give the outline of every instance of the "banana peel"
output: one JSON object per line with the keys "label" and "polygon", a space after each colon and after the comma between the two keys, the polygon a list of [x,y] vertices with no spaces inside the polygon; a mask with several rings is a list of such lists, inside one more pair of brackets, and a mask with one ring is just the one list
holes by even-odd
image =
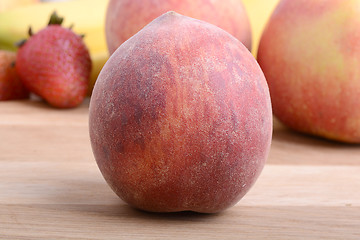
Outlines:
{"label": "banana peel", "polygon": [[89,95],[91,92],[94,84],[100,71],[107,60],[109,56],[107,49],[106,43],[104,26],[105,22],[105,17],[108,0],[72,0],[70,1],[38,3],[21,7],[6,11],[0,13],[0,49],[15,51],[17,50],[16,43],[24,39],[28,38],[28,30],[30,25],[34,33],[47,26],[49,17],[55,10],[59,16],[64,17],[63,27],[71,27],[75,33],[85,35],[84,41],[89,50],[93,65],[91,73]]}
{"label": "banana peel", "polygon": [[91,96],[91,94],[98,76],[104,65],[108,59],[109,58],[109,54],[108,51],[103,52],[94,53],[91,55],[92,63],[92,71],[90,77],[90,82],[88,92],[88,96]]}
{"label": "banana peel", "polygon": [[281,0],[242,0],[243,3],[247,11],[249,17],[253,35],[252,53],[256,58],[258,46],[261,38],[262,33],[272,13],[277,5],[280,1]]}
{"label": "banana peel", "polygon": [[11,9],[21,6],[29,5],[30,4],[38,3],[41,1],[39,0],[1,0],[0,3],[0,12],[2,12]]}

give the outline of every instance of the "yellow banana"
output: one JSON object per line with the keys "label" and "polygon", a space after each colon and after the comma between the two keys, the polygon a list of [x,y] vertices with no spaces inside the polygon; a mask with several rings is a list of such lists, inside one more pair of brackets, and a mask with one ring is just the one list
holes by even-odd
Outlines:
{"label": "yellow banana", "polygon": [[32,4],[40,2],[40,0],[1,0],[0,3],[0,12],[2,12],[11,9],[21,6],[26,6],[24,5]]}
{"label": "yellow banana", "polygon": [[93,68],[90,81],[91,85],[90,90],[91,91],[98,74],[109,57],[106,44],[104,27],[106,8],[109,0],[70,0],[72,1],[55,2],[39,3],[17,8],[0,13],[0,49],[4,49],[16,51],[15,43],[28,37],[27,35],[29,26],[31,26],[33,32],[35,33],[46,26],[49,18],[52,12],[56,11],[60,17],[64,17],[64,21],[62,25],[66,27],[73,25],[73,31],[79,34],[85,34],[84,41],[88,48],[93,62]]}
{"label": "yellow banana", "polygon": [[252,52],[254,56],[256,56],[259,43],[263,30],[269,18],[279,1],[280,0],[242,0],[243,4],[244,4],[246,9],[249,16],[250,22],[252,28],[253,38],[253,47]]}

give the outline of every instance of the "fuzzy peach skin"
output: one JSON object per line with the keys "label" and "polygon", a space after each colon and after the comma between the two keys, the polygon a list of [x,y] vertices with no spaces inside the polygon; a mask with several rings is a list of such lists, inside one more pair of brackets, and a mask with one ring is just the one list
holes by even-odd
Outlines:
{"label": "fuzzy peach skin", "polygon": [[260,68],[250,52],[235,38],[216,26],[175,13],[169,12],[159,17],[123,44],[110,58],[102,70],[96,83],[90,103],[89,129],[93,152],[98,165],[105,179],[113,190],[126,202],[137,208],[149,211],[160,212],[192,211],[208,213],[218,212],[234,205],[246,194],[258,177],[268,156],[272,133],[272,114],[270,97],[266,81]]}
{"label": "fuzzy peach skin", "polygon": [[351,143],[360,143],[360,8],[360,1],[346,0],[309,1],[305,0],[283,0],[277,7],[268,24],[262,36],[259,47],[257,59],[265,75],[269,85],[272,100],[274,115],[285,124],[294,129],[302,132],[334,140]]}
{"label": "fuzzy peach skin", "polygon": [[106,17],[106,22],[105,26],[107,45],[111,55],[121,44],[140,30],[146,25],[159,16],[169,11],[175,11],[181,14],[209,22],[222,28],[237,38],[251,51],[251,31],[250,22],[245,8],[240,0],[152,0],[110,0],[108,6]]}

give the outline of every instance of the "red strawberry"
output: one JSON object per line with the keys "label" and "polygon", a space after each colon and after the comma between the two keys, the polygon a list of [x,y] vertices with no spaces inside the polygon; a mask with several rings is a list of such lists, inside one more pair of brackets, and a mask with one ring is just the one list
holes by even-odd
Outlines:
{"label": "red strawberry", "polygon": [[51,105],[60,108],[69,108],[77,106],[83,101],[87,93],[91,68],[91,61],[89,52],[82,39],[82,37],[76,34],[70,29],[61,26],[62,19],[57,17],[54,12],[51,18],[48,26],[32,36],[30,31],[31,37],[22,44],[18,51],[16,62],[16,70],[26,87],[32,92],[38,95],[44,99]]}
{"label": "red strawberry", "polygon": [[16,72],[14,64],[15,63],[16,53],[4,50],[0,50],[0,100],[25,99],[29,97],[29,92],[24,86]]}

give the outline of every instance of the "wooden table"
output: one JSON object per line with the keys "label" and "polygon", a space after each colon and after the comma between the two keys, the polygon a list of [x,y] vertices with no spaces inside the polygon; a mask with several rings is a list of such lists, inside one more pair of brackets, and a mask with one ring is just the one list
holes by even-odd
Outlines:
{"label": "wooden table", "polygon": [[360,239],[360,145],[346,145],[309,137],[295,133],[275,122],[272,147],[267,164],[255,185],[245,197],[235,206],[218,214],[199,214],[186,212],[182,213],[160,214],[148,213],[132,209],[119,199],[108,187],[98,169],[91,151],[88,133],[88,101],[78,108],[69,110],[54,109],[39,101],[10,101],[0,103],[0,239],[202,239]]}

